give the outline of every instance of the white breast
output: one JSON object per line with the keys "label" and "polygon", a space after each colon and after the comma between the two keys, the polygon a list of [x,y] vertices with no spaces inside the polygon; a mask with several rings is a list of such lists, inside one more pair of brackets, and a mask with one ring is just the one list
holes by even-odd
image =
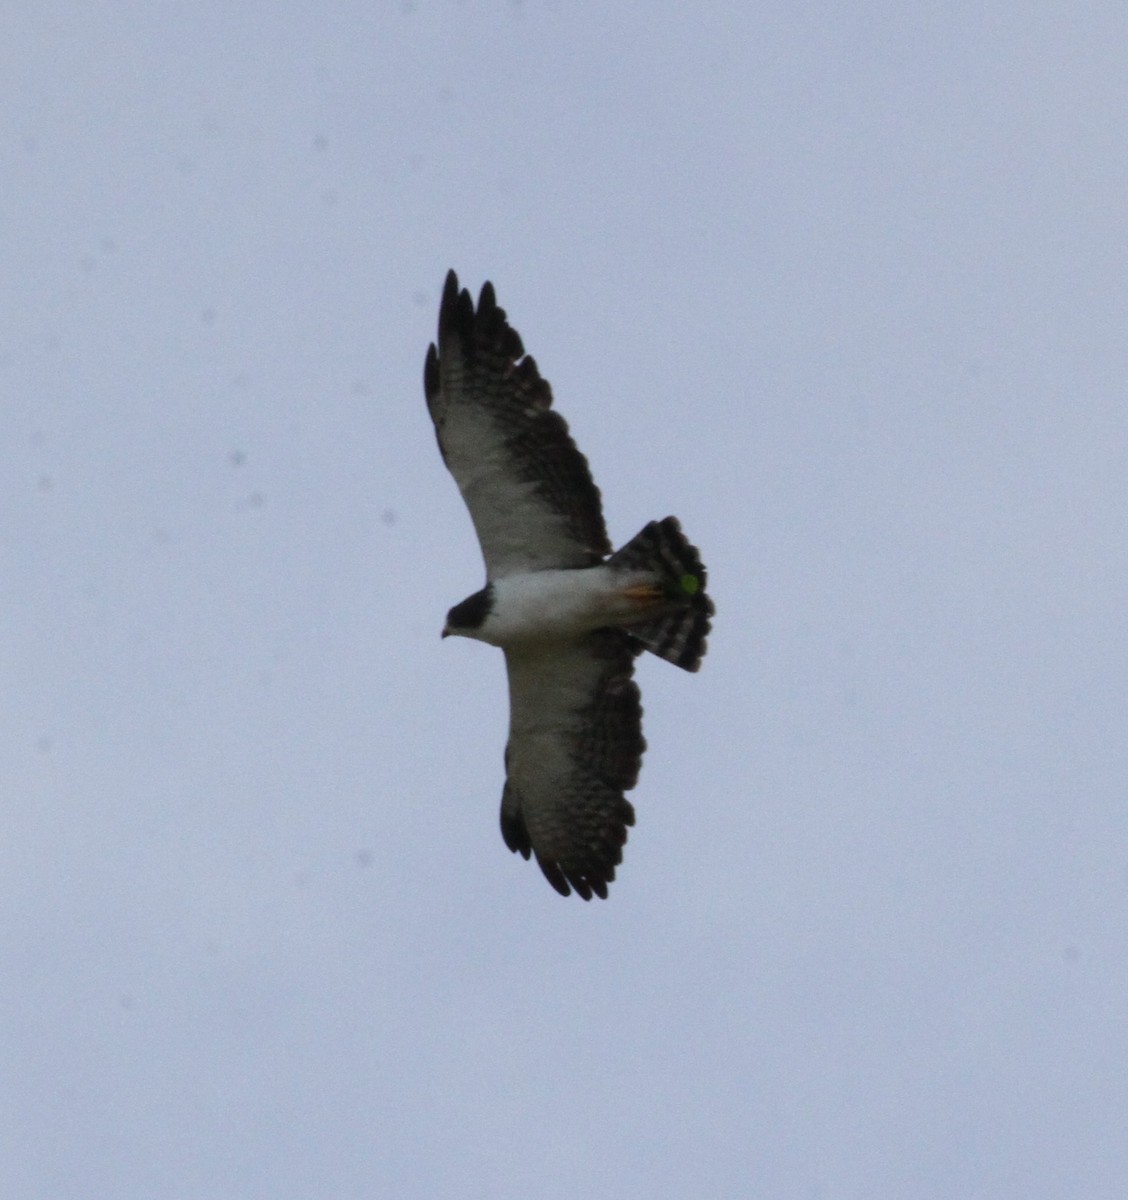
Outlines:
{"label": "white breast", "polygon": [[520,641],[578,635],[610,624],[621,614],[616,599],[623,584],[605,566],[575,570],[551,570],[511,576],[494,582],[494,606],[483,625],[479,635],[484,641],[501,646]]}

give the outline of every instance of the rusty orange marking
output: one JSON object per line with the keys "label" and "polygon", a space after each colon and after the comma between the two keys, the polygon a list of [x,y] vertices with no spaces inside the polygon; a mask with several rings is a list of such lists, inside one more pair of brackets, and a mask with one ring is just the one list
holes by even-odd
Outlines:
{"label": "rusty orange marking", "polygon": [[627,599],[642,606],[650,606],[665,600],[665,595],[660,585],[653,583],[641,583],[624,589],[622,595]]}

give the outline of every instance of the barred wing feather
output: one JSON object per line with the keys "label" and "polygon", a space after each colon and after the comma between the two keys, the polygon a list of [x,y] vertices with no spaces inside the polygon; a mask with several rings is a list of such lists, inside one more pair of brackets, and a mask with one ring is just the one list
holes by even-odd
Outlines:
{"label": "barred wing feather", "polygon": [[610,553],[600,498],[585,458],[575,446],[564,419],[552,409],[552,391],[496,301],[491,283],[483,285],[477,307],[452,270],[447,277],[440,308],[437,344],[430,345],[424,376],[426,398],[444,460],[455,479],[472,516],[490,580],[534,570],[590,566]]}
{"label": "barred wing feather", "polygon": [[639,691],[632,678],[634,651],[626,634],[608,628],[575,640],[539,643],[506,650],[511,714],[506,759],[507,776],[501,807],[501,828],[507,846],[527,858],[533,853],[550,883],[565,896],[573,889],[586,900],[594,894],[605,899],[635,815],[624,794],[636,784],[644,748]]}

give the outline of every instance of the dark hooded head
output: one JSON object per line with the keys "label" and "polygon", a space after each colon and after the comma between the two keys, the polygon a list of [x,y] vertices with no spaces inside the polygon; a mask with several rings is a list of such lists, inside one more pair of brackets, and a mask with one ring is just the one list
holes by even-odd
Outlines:
{"label": "dark hooded head", "polygon": [[459,635],[475,637],[493,606],[493,585],[488,585],[449,610],[442,636]]}

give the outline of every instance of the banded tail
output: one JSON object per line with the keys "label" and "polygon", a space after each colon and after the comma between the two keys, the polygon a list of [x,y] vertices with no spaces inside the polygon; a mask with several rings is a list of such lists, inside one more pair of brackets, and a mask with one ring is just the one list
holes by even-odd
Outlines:
{"label": "banded tail", "polygon": [[610,558],[608,565],[653,573],[666,601],[661,615],[627,627],[627,632],[644,648],[688,671],[697,671],[706,650],[706,640],[715,606],[706,593],[707,573],[697,549],[686,539],[676,518],[671,516],[659,521],[651,522]]}

